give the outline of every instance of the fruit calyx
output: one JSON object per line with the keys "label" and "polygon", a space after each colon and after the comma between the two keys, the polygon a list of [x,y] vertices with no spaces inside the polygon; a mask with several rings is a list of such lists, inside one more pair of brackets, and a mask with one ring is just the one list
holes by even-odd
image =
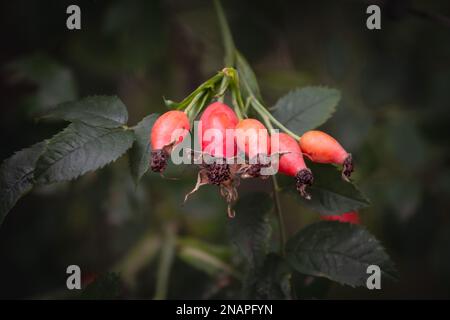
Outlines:
{"label": "fruit calyx", "polygon": [[354,169],[353,159],[351,154],[348,154],[348,155],[344,161],[343,164],[342,177],[345,181],[350,182],[350,177]]}
{"label": "fruit calyx", "polygon": [[301,194],[301,196],[308,200],[312,199],[311,198],[311,196],[306,190],[306,188],[312,185],[314,181],[313,175],[310,169],[306,168],[299,171],[298,172],[295,177],[296,181],[296,187],[297,191]]}

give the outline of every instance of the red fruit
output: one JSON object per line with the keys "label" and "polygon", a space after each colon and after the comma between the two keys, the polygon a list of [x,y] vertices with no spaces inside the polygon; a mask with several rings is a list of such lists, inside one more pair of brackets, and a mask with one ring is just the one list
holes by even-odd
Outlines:
{"label": "red fruit", "polygon": [[322,163],[329,163],[343,165],[342,178],[348,181],[350,176],[353,171],[353,163],[351,154],[347,153],[343,147],[331,136],[321,131],[314,130],[304,133],[299,142],[302,152],[310,158],[313,162]]}
{"label": "red fruit", "polygon": [[247,156],[251,159],[261,154],[266,155],[270,155],[270,138],[267,130],[263,124],[259,121],[255,119],[245,119],[240,121],[237,125],[235,129],[236,133],[236,140],[237,146],[240,150],[244,151]]}
{"label": "red fruit", "polygon": [[349,223],[354,224],[360,224],[360,220],[359,215],[357,212],[353,211],[345,213],[344,213],[340,215],[335,215],[321,216],[321,220],[330,221],[336,221]]}
{"label": "red fruit", "polygon": [[[165,113],[158,118],[154,124],[151,131],[151,145],[152,149],[151,160],[151,169],[155,172],[162,172],[166,168],[169,155],[175,145],[181,142],[190,129],[189,119],[185,113],[181,111],[172,110]],[[173,136],[178,133],[182,135]],[[184,133],[179,131],[184,129]]]}
{"label": "red fruit", "polygon": [[201,127],[200,137],[202,151],[214,157],[221,158],[228,158],[236,156],[236,148],[234,138],[234,129],[238,122],[238,119],[234,111],[225,104],[216,101],[207,107],[200,118],[199,126]]}
{"label": "red fruit", "polygon": [[270,139],[268,131],[262,123],[255,119],[244,119],[239,122],[235,129],[235,134],[237,147],[246,154],[249,160],[249,164],[243,167],[240,175],[245,178],[248,177],[259,177],[266,178],[269,176],[261,176],[261,168],[270,167],[270,158],[268,157],[270,153]]}
{"label": "red fruit", "polygon": [[310,199],[310,195],[304,190],[313,183],[313,176],[311,170],[306,167],[302,154],[302,152],[296,140],[290,136],[284,133],[276,133],[271,136],[271,145],[274,149],[271,154],[280,153],[279,166],[279,172],[296,178],[296,185],[297,189],[303,197]]}

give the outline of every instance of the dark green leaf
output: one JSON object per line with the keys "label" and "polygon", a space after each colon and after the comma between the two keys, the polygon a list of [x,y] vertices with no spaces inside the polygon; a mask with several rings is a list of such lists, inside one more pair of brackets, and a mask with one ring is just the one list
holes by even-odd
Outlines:
{"label": "dark green leaf", "polygon": [[49,140],[48,145],[46,149],[37,162],[35,172],[35,178],[38,183],[42,184],[68,180],[73,179],[85,173],[98,169],[115,160],[123,154],[126,150],[130,148],[134,140],[134,135],[132,131],[119,128],[112,129],[93,127],[80,123],[73,123],[64,130]]}
{"label": "dark green leaf", "polygon": [[269,221],[268,213],[273,206],[273,202],[267,194],[258,192],[249,194],[241,197],[235,207],[236,216],[229,221],[232,242],[236,245],[243,257],[247,259],[250,266],[253,267],[259,266],[264,260],[265,255],[267,254],[271,232],[271,227]]}
{"label": "dark green leaf", "polygon": [[358,286],[365,286],[368,277],[367,268],[370,265],[376,265],[380,267],[382,275],[392,279],[396,279],[396,273],[395,268],[391,260],[377,240],[364,228],[358,225],[351,224],[332,221],[325,221],[310,225],[300,231],[288,241],[286,248],[287,254],[287,258],[292,267],[301,273],[317,276],[321,276],[353,287]]}
{"label": "dark green leaf", "polygon": [[351,183],[342,180],[340,172],[333,165],[314,164],[308,165],[314,174],[314,182],[312,186],[308,188],[308,191],[311,195],[311,199],[307,200],[300,196],[297,192],[293,184],[287,189],[295,193],[295,196],[301,204],[318,212],[323,215],[330,215],[341,214],[348,211],[357,210],[366,207],[370,204],[363,194]]}
{"label": "dark green leaf", "polygon": [[45,118],[49,118],[62,119],[68,121],[78,121],[93,126],[108,128],[115,128],[120,127],[126,124],[128,120],[128,115],[126,107],[118,97],[114,96],[91,96],[78,101],[62,103],[44,115]]}
{"label": "dark green leaf", "polygon": [[236,50],[236,65],[240,78],[241,85],[244,94],[244,98],[253,95],[257,98],[261,100],[261,96],[259,86],[255,75],[252,69],[246,60],[241,54],[240,52]]}
{"label": "dark green leaf", "polygon": [[271,300],[276,299],[291,299],[291,286],[290,284],[291,274],[289,266],[282,258],[275,254],[272,253],[267,255],[263,265],[259,268],[249,273],[248,274],[244,284],[244,299],[267,299]]}
{"label": "dark green leaf", "polygon": [[18,152],[8,159],[3,162],[0,171],[0,225],[2,222],[6,215],[9,211],[24,194],[31,190],[33,186],[33,176],[36,162],[44,150],[46,145],[45,141]]}
{"label": "dark green leaf", "polygon": [[150,136],[151,129],[158,116],[157,114],[152,114],[147,116],[142,120],[134,127],[134,131],[136,138],[132,148],[130,151],[130,160],[131,172],[135,182],[137,184],[142,177],[148,170],[151,153]]}
{"label": "dark green leaf", "polygon": [[292,278],[291,283],[297,299],[321,299],[325,298],[333,283],[331,280],[323,277],[316,277],[309,275],[302,274],[297,272],[292,272]]}
{"label": "dark green leaf", "polygon": [[340,99],[340,91],[324,87],[305,87],[305,88],[293,90],[278,100],[273,109],[273,113],[276,118],[289,129],[299,135],[309,130],[316,128],[326,122],[334,112],[337,105]]}

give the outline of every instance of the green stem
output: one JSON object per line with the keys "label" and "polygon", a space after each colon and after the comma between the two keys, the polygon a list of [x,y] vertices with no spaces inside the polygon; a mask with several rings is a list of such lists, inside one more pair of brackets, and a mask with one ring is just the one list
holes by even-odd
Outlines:
{"label": "green stem", "polygon": [[287,128],[274,117],[273,116],[253,95],[251,98],[252,101],[251,104],[254,108],[261,116],[263,115],[269,118],[270,122],[274,123],[276,126],[289,135],[298,141],[301,138],[293,132]]}
{"label": "green stem", "polygon": [[284,224],[284,220],[282,212],[281,202],[279,196],[279,187],[277,179],[275,175],[272,175],[272,180],[273,194],[275,205],[275,209],[278,220],[279,227],[280,243],[280,251],[282,256],[285,256],[285,250],[286,236]]}
{"label": "green stem", "polygon": [[218,20],[222,36],[224,47],[225,52],[224,61],[225,66],[233,66],[235,58],[235,47],[231,32],[226,18],[223,9],[219,0],[214,0],[215,9],[218,17]]}
{"label": "green stem", "polygon": [[[279,196],[279,187],[277,179],[275,175],[272,175],[272,180],[273,196],[275,204],[275,214],[276,214],[279,226],[280,248],[279,248],[281,256],[285,256],[285,249],[286,237],[284,224],[284,220],[282,211],[281,202]],[[268,118],[267,115],[259,113],[267,128],[272,132],[273,127]]]}
{"label": "green stem", "polygon": [[178,108],[177,106],[177,110],[185,110],[190,104],[195,97],[200,93],[208,89],[213,89],[217,82],[221,80],[225,76],[223,72],[221,71],[203,83],[187,96],[184,100],[180,102]]}
{"label": "green stem", "polygon": [[191,114],[192,120],[196,119],[198,115],[201,111],[207,102],[208,101],[210,100],[211,95],[211,91],[208,91],[203,97],[200,103],[197,104],[197,107],[192,110]]}
{"label": "green stem", "polygon": [[203,91],[202,91],[196,95],[189,104],[184,111],[188,116],[189,120],[192,121],[194,120],[195,116],[193,118],[192,109],[194,108],[201,97],[204,96],[205,92]]}
{"label": "green stem", "polygon": [[220,85],[218,94],[216,95],[218,99],[218,101],[223,103],[224,102],[225,94],[230,82],[230,77],[226,75],[222,78],[222,80],[221,85]]}

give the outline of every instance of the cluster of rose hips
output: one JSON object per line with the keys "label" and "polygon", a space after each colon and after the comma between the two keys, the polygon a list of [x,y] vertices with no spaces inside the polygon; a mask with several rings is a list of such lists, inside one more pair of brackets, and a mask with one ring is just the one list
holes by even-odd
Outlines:
{"label": "cluster of rose hips", "polygon": [[[273,155],[278,155],[278,172],[295,178],[297,191],[307,199],[311,198],[305,188],[312,185],[314,180],[311,170],[306,166],[303,156],[308,157],[312,162],[343,165],[342,178],[348,181],[353,169],[352,157],[334,138],[324,132],[315,130],[304,133],[298,141],[287,133],[271,133],[260,121],[251,118],[239,119],[233,109],[221,102],[214,102],[206,107],[199,119],[201,148],[200,157],[210,156],[216,161],[201,161],[196,187],[186,197],[198,190],[201,185],[211,184],[219,186],[221,194],[227,201],[229,209],[228,213],[230,217],[234,217],[234,211],[230,208],[237,199],[237,187],[241,178],[266,178],[261,173],[262,169],[269,166]],[[183,140],[183,135],[173,140],[173,132],[183,130],[187,133],[192,128],[186,111],[173,110],[165,113],[158,118],[152,128],[150,137],[152,150],[150,164],[152,171],[162,173],[165,169],[173,148]],[[204,135],[210,128],[221,132],[222,141],[206,139]],[[245,164],[236,164],[226,160],[237,156],[238,152],[245,153]],[[232,140],[225,138],[230,130],[236,134]],[[265,139],[268,143],[254,143],[259,139]],[[239,139],[239,134],[246,134],[246,139]],[[277,147],[272,150],[275,144]]]}

